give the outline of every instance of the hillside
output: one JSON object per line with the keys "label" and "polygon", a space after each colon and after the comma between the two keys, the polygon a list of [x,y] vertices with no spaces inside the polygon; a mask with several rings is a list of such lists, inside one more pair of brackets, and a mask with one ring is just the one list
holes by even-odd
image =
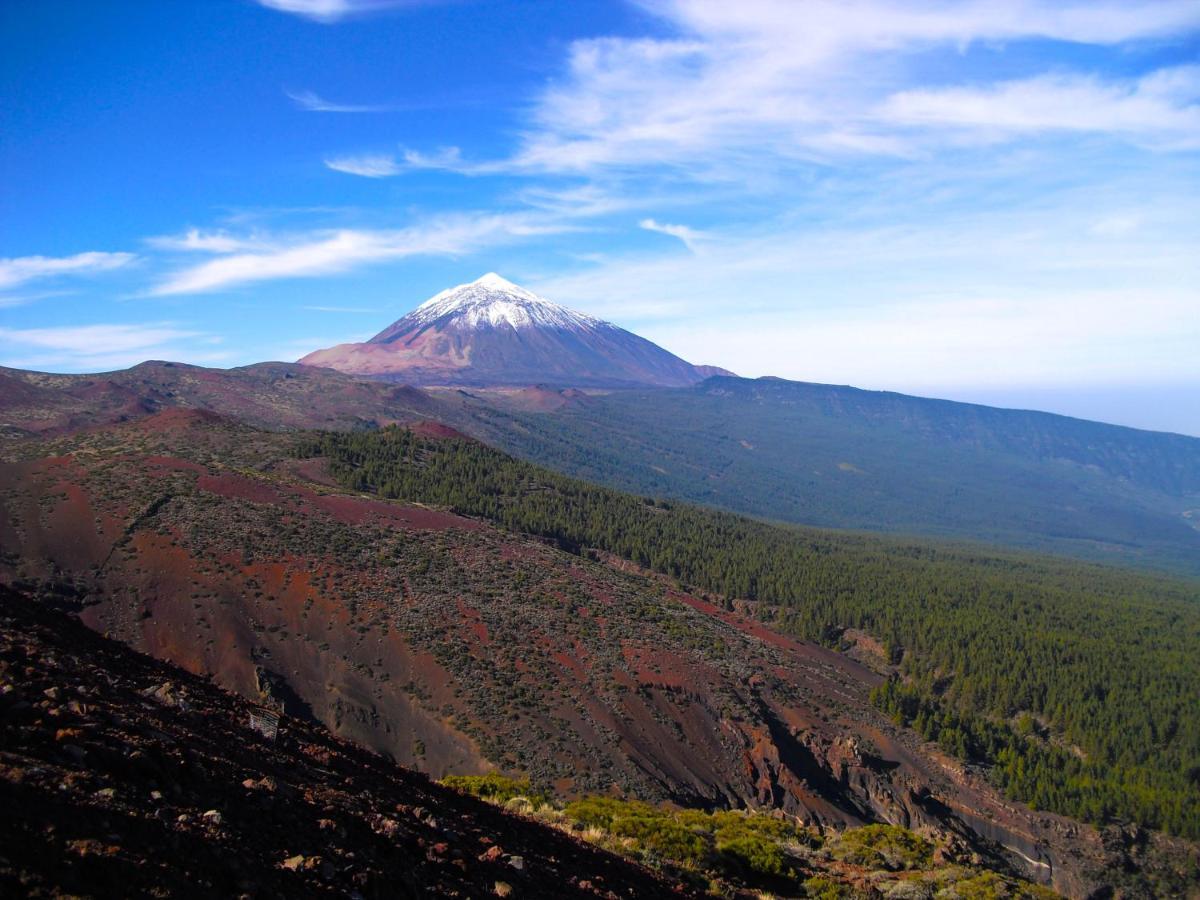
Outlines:
{"label": "hillside", "polygon": [[0,892],[6,896],[367,897],[480,897],[513,894],[524,897],[683,897],[690,892],[552,828],[503,813],[331,735],[321,725],[285,717],[275,741],[265,739],[247,726],[253,704],[215,688],[210,682],[107,640],[61,614],[0,588],[0,804]]}
{"label": "hillside", "polygon": [[801,524],[961,538],[1082,557],[1122,565],[1139,565],[1200,575],[1200,439],[1119,427],[1043,413],[1002,409],[818,384],[716,377],[692,388],[616,392],[554,407],[542,416],[481,395],[472,426],[460,426],[515,454],[572,475],[638,493],[684,499],[762,517]]}
{"label": "hillside", "polygon": [[[568,795],[609,790],[691,806],[776,808],[831,827],[881,821],[902,824],[964,844],[991,863],[1081,896],[1123,865],[1136,883],[1152,883],[1182,850],[1165,838],[1136,830],[1134,843],[1007,800],[981,769],[892,721],[870,698],[893,670],[865,638],[838,630],[850,655],[783,636],[762,623],[803,635],[816,623],[850,625],[846,608],[814,598],[810,619],[779,617],[759,601],[681,587],[608,555],[564,552],[574,540],[554,530],[573,525],[550,505],[521,527],[529,537],[425,505],[376,499],[333,486],[343,476],[336,435],[314,438],[266,433],[211,414],[178,410],[70,437],[12,443],[0,475],[0,579],[34,592],[46,602],[76,606],[90,625],[250,697],[269,692],[291,711],[433,775],[501,770],[528,775],[544,789]],[[901,621],[922,610],[886,587],[898,573],[919,593],[928,580],[944,583],[951,606],[972,595],[984,575],[1004,592],[1037,591],[1026,612],[1044,605],[1074,616],[1070,603],[1095,598],[1098,630],[1132,626],[1108,614],[1110,590],[1145,597],[1137,611],[1145,622],[1173,615],[1172,645],[1136,647],[1163,677],[1189,679],[1187,647],[1196,641],[1179,585],[1129,576],[1064,595],[1056,580],[1097,579],[1096,573],[1017,559],[928,556],[931,550],[812,534],[802,540],[836,565],[811,569],[820,583],[836,584],[858,571],[863,602]],[[451,440],[420,444],[417,456],[347,446],[353,460],[405,465],[424,459],[446,463],[417,480],[431,490],[460,485],[449,506],[477,503],[481,483],[493,502],[556,497],[564,488],[547,473],[527,470],[478,445]],[[713,559],[710,531],[668,509],[626,498],[656,521],[681,523],[701,541],[695,550]],[[625,520],[593,502],[607,495],[590,487],[578,496],[619,529]],[[1183,709],[1172,753],[1189,748],[1194,721]],[[1035,635],[1042,623],[1036,618],[1000,634]],[[1083,643],[1077,649],[1093,661],[1113,646]],[[1161,701],[1179,703],[1189,690],[1181,681]],[[386,449],[393,432],[360,438]],[[943,614],[937,606],[915,624],[927,628]],[[919,684],[921,653],[904,660]],[[714,525],[743,521],[695,510]],[[477,508],[514,528],[519,521]],[[1123,747],[1144,746],[1132,730]]]}

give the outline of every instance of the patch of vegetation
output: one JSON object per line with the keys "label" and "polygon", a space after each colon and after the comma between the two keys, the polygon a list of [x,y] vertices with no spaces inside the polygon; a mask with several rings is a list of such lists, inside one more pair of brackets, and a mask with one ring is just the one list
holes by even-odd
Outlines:
{"label": "patch of vegetation", "polygon": [[911,870],[928,868],[932,864],[934,844],[910,831],[896,826],[881,824],[874,824],[847,831],[831,844],[831,852],[834,858],[872,869],[883,869],[889,871]]}
{"label": "patch of vegetation", "polygon": [[1024,884],[1017,887],[994,872],[984,871],[954,882],[941,889],[936,895],[936,900],[1050,900],[1058,895],[1048,889],[1036,885]]}
{"label": "patch of vegetation", "polygon": [[[748,889],[820,898],[853,898],[870,896],[933,897],[985,897],[981,891],[996,888],[998,897],[1040,898],[1056,896],[1021,881],[974,868],[934,863],[934,843],[905,829],[889,825],[871,825],[825,835],[785,817],[752,811],[682,809],[604,795],[589,795],[564,803],[551,800],[526,808],[527,813],[583,837],[606,849],[630,857],[724,897]],[[497,775],[443,778],[443,783],[510,807],[514,798],[527,797],[528,781]],[[964,883],[962,894],[943,893]],[[874,886],[869,892],[857,886],[869,882]]]}
{"label": "patch of vegetation", "polygon": [[501,805],[518,798],[527,799],[534,807],[545,801],[545,797],[531,786],[529,779],[513,779],[494,772],[478,776],[448,776],[442,779],[441,783],[458,791]]}

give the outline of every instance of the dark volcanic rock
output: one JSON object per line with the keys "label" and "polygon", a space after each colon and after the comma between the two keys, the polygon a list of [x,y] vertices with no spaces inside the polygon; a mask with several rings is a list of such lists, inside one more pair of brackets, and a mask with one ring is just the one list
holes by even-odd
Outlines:
{"label": "dark volcanic rock", "polygon": [[442,787],[307,723],[285,718],[276,740],[268,741],[246,727],[251,705],[191,675],[97,635],[66,616],[0,588],[0,834],[0,896],[27,896],[483,897],[496,895],[500,881],[522,897],[666,897],[685,893],[643,869],[558,832]]}

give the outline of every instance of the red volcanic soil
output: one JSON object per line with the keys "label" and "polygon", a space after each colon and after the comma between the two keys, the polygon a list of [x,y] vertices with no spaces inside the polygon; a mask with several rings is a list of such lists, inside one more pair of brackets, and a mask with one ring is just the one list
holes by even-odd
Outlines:
{"label": "red volcanic soil", "polygon": [[137,422],[137,427],[146,432],[159,434],[209,426],[222,423],[233,423],[232,419],[207,409],[172,408],[144,417]]}
{"label": "red volcanic soil", "polygon": [[211,475],[203,474],[198,477],[195,485],[198,489],[226,497],[236,497],[254,502],[271,504],[280,503],[284,498],[280,491],[273,485],[260,479],[254,479],[232,474]]}
{"label": "red volcanic soil", "polygon": [[795,640],[769,628],[760,622],[736,612],[727,611],[707,601],[680,592],[669,592],[673,598],[707,615],[715,618],[764,643],[841,670],[868,687],[874,687],[884,680],[878,673],[856,661],[848,658],[844,655],[815,644]]}
{"label": "red volcanic soil", "polygon": [[433,530],[456,529],[466,531],[478,530],[483,526],[477,521],[450,513],[413,506],[339,495],[320,495],[303,492],[310,504],[329,514],[338,521],[349,525],[382,524],[412,529]]}
{"label": "red volcanic soil", "polygon": [[509,397],[510,402],[522,409],[533,411],[551,411],[559,409],[571,401],[562,392],[550,389],[537,387],[531,387],[516,392]]}
{"label": "red volcanic soil", "polygon": [[404,426],[420,437],[437,439],[472,441],[473,439],[453,428],[437,421],[426,420],[409,424]]}
{"label": "red volcanic soil", "polygon": [[275,740],[266,740],[247,726],[253,706],[199,678],[101,637],[59,613],[0,588],[0,807],[0,893],[5,896],[354,897],[659,897],[692,895],[649,871],[555,830],[452,791],[333,736],[318,725],[285,716]]}
{"label": "red volcanic soil", "polygon": [[430,530],[458,529],[472,531],[482,527],[478,521],[453,514],[425,508],[338,494],[319,494],[305,488],[293,486],[287,491],[265,480],[227,473],[218,475],[203,474],[197,479],[196,486],[200,490],[226,497],[239,498],[258,503],[317,509],[329,515],[339,522],[352,525],[375,524],[411,529]]}

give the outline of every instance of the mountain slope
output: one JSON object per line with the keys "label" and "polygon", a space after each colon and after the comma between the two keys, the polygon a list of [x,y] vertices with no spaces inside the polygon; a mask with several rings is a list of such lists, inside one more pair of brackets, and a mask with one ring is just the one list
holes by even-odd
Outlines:
{"label": "mountain slope", "polygon": [[[1122,865],[1139,872],[1164,846],[1159,836],[1143,837],[1140,851],[1109,848],[1107,837],[1060,816],[1033,812],[1005,798],[976,770],[894,724],[869,701],[889,665],[863,636],[858,660],[772,631],[762,620],[800,633],[811,615],[818,634],[855,622],[829,599],[857,599],[881,616],[882,636],[904,621],[920,632],[934,621],[974,621],[994,639],[1072,636],[1062,623],[1097,574],[1055,563],[950,555],[918,546],[889,547],[857,538],[803,534],[793,550],[766,549],[757,559],[800,566],[801,579],[725,565],[718,548],[750,550],[756,541],[712,532],[720,514],[692,511],[710,524],[699,528],[669,509],[624,499],[667,530],[648,545],[651,565],[668,564],[683,527],[695,553],[735,579],[749,575],[809,601],[792,609],[794,626],[769,605],[697,593],[604,554],[566,554],[540,538],[500,530],[476,519],[332,488],[333,460],[310,457],[311,437],[264,433],[208,413],[175,411],[50,442],[18,442],[0,471],[0,581],[21,585],[46,601],[76,605],[89,625],[249,696],[268,691],[290,710],[432,774],[481,772],[495,765],[566,795],[605,790],[689,805],[776,808],[834,826],[881,820],[917,827],[965,844],[998,864],[1081,896]],[[443,441],[380,457],[410,469],[418,487],[496,503],[499,522],[531,503],[555,503],[563,488],[547,474],[521,474],[471,442]],[[1193,631],[1182,586],[1114,574],[1096,583],[1098,646],[1086,634],[1071,655],[1114,660],[1109,642],[1131,631],[1111,599],[1145,597],[1139,621],[1175,616],[1171,640],[1132,647],[1159,679],[1180,675],[1177,648]],[[584,520],[623,528],[627,521],[594,506],[604,493],[582,485],[571,505]],[[550,505],[537,514],[535,531],[571,525]],[[1146,669],[1122,664],[1129,692],[1139,690]],[[1192,719],[1180,715],[1173,746],[1192,739]],[[1041,678],[1047,669],[1009,665],[1008,671]],[[945,667],[931,646],[927,664],[957,673],[953,659]],[[910,597],[944,597],[944,607],[906,601]],[[1064,676],[1057,688],[1074,691],[1079,678]],[[374,460],[350,444],[348,460]],[[387,446],[392,432],[360,439]],[[1124,715],[1124,702],[1105,714]]]}
{"label": "mountain slope", "polygon": [[0,802],[0,892],[7,896],[146,897],[425,897],[504,896],[502,885],[522,897],[660,897],[689,895],[654,874],[564,834],[449,790],[297,718],[284,718],[276,741],[265,740],[247,727],[252,705],[191,674],[143,656],[31,601],[0,587]]}
{"label": "mountain slope", "polygon": [[682,386],[695,383],[720,370],[692,365],[644,339],[607,322],[564,308],[490,273],[475,281],[441,292],[365,343],[342,345],[308,354],[299,363],[415,384],[462,385],[524,385],[542,383],[576,387]]}
{"label": "mountain slope", "polygon": [[981,540],[1123,564],[1139,564],[1200,575],[1200,439],[1137,430],[1042,413],[1002,409],[827,385],[717,377],[687,389],[622,391],[558,407],[544,415],[492,411],[488,401],[476,404],[474,424],[457,426],[521,456],[577,476],[644,494],[681,498],[769,518],[810,525],[914,533]]}

